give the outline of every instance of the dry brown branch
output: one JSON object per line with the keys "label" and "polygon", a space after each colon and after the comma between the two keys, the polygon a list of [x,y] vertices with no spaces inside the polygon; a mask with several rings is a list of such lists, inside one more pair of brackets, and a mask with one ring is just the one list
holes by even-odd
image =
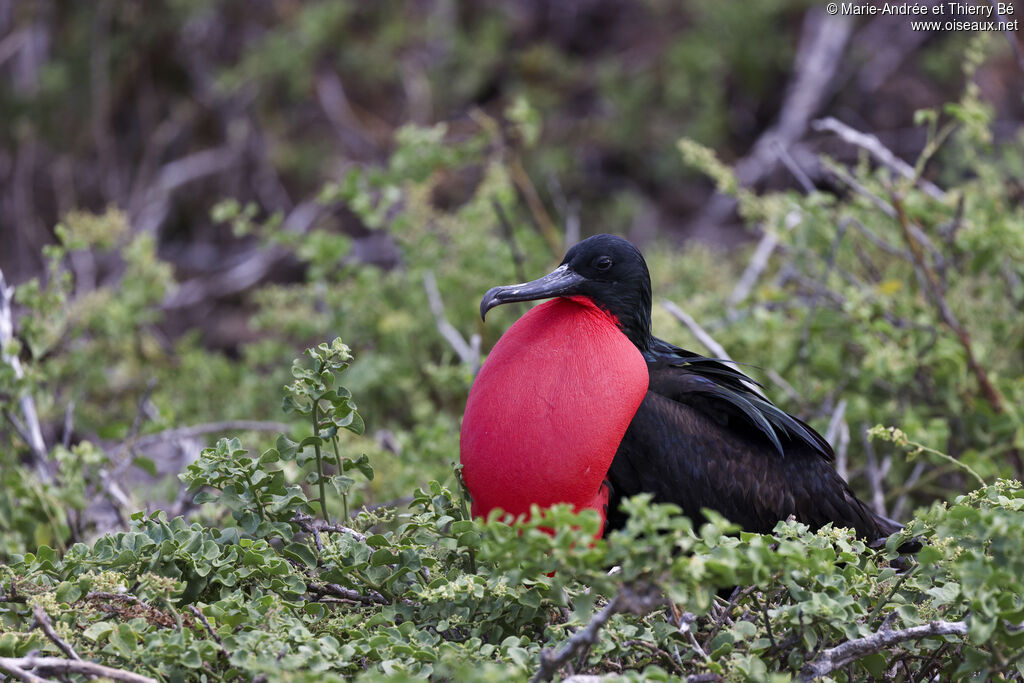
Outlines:
{"label": "dry brown branch", "polygon": [[519,160],[513,158],[509,163],[509,172],[514,184],[525,201],[535,224],[548,245],[553,255],[557,257],[563,253],[564,249],[557,230],[550,216],[544,206],[534,185]]}
{"label": "dry brown branch", "polygon": [[23,681],[46,681],[30,672],[36,672],[46,675],[57,675],[78,674],[94,678],[105,678],[126,683],[158,683],[155,679],[130,672],[101,665],[90,661],[28,655],[20,658],[0,658],[0,669]]}
{"label": "dry brown branch", "polygon": [[915,269],[920,275],[944,323],[953,331],[965,352],[969,366],[976,378],[984,395],[997,413],[1005,413],[1004,399],[989,377],[987,373],[976,357],[970,335],[953,312],[943,294],[941,285],[934,270],[928,266],[923,253],[922,246],[917,236],[920,231],[915,232],[911,228],[911,224],[904,210],[901,196],[893,194],[892,203],[905,240],[912,256]]}
{"label": "dry brown branch", "polygon": [[558,671],[580,653],[586,651],[597,642],[600,630],[614,615],[627,612],[640,616],[645,615],[665,605],[665,599],[659,590],[650,586],[631,587],[623,586],[607,605],[594,615],[586,626],[576,631],[558,651],[546,649],[541,652],[539,669],[530,683],[538,683],[542,681],[550,681]]}
{"label": "dry brown branch", "polygon": [[801,671],[800,681],[811,681],[825,676],[865,656],[880,652],[895,644],[905,641],[945,635],[965,636],[967,632],[967,622],[932,621],[926,624],[896,631],[884,627],[874,634],[845,642],[835,647],[823,651],[813,660],[805,665]]}

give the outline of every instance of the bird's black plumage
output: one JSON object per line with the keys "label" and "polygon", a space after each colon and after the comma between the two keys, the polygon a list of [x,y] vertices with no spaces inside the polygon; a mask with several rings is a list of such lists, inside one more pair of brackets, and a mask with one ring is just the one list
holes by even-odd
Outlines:
{"label": "bird's black plumage", "polygon": [[649,369],[649,388],[619,446],[606,478],[611,488],[608,528],[623,524],[620,499],[640,493],[652,493],[654,501],[675,503],[691,518],[699,519],[703,508],[715,510],[750,532],[770,532],[778,522],[791,516],[815,529],[830,523],[855,529],[859,536],[874,540],[899,531],[900,525],[873,512],[856,497],[832,466],[833,452],[828,443],[811,427],[776,407],[755,389],[756,383],[734,367],[675,346],[653,336],[651,321],[651,285],[647,266],[640,252],[626,240],[610,235],[596,235],[571,248],[557,270],[535,282],[492,288],[481,302],[481,314],[502,303],[562,296],[586,296],[615,317],[621,330],[642,353]]}

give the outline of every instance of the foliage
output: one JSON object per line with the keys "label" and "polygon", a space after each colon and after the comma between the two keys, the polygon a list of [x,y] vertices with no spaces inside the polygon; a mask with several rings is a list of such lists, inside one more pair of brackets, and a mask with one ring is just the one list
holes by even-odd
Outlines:
{"label": "foliage", "polygon": [[[251,459],[236,439],[223,439],[183,475],[193,488],[211,487],[220,493],[200,493],[197,502],[230,508],[238,523],[217,529],[158,513],[133,515],[129,529],[75,545],[62,554],[43,544],[35,553],[15,554],[0,574],[0,657],[16,658],[57,647],[33,629],[32,607],[40,606],[56,620],[56,632],[83,658],[169,680],[274,677],[432,675],[487,680],[496,669],[468,670],[469,660],[503,665],[505,676],[524,679],[536,666],[543,647],[559,644],[623,586],[653,585],[669,599],[669,608],[613,617],[598,641],[578,662],[580,671],[641,672],[647,680],[696,671],[755,680],[797,675],[840,643],[943,620],[965,624],[966,636],[924,638],[875,649],[833,675],[837,680],[896,671],[957,680],[1017,671],[1022,644],[1024,553],[1024,486],[1006,480],[924,511],[882,550],[872,550],[846,530],[826,528],[814,534],[799,524],[782,521],[772,535],[740,533],[717,516],[697,531],[675,508],[640,497],[629,501],[629,524],[604,540],[592,541],[599,522],[593,510],[578,516],[562,505],[511,526],[495,517],[486,522],[468,518],[466,501],[435,481],[417,492],[408,508],[359,513],[350,527],[311,519],[309,501],[281,470],[267,467],[317,444],[313,439]],[[308,350],[321,372],[296,367],[297,383],[285,390],[286,403],[309,413],[318,402],[347,404],[349,394],[323,366],[347,364],[347,349],[337,341]],[[911,535],[926,543],[916,558],[900,558],[894,548]],[[309,383],[322,389],[327,375],[332,389],[307,403]],[[732,589],[729,601],[715,594]]]}
{"label": "foliage", "polygon": [[[959,680],[1021,676],[1023,543],[1019,451],[1024,446],[1022,340],[1024,212],[1018,201],[1022,146],[993,150],[990,111],[973,87],[957,104],[919,116],[928,144],[908,177],[874,167],[866,154],[852,169],[825,158],[836,192],[758,194],[740,187],[729,167],[692,140],[658,154],[696,167],[739,198],[742,215],[781,244],[747,297],[730,296],[749,256],[645,244],[657,295],[683,303],[736,358],[778,372],[761,376],[781,405],[833,434],[853,487],[898,516],[925,505],[886,548],[869,548],[847,531],[782,523],[769,536],[741,533],[719,518],[698,529],[667,507],[633,499],[628,527],[596,542],[597,517],[557,507],[518,524],[470,519],[455,472],[459,416],[480,354],[515,316],[512,310],[478,321],[476,297],[491,285],[539,275],[556,265],[564,245],[543,205],[518,200],[533,191],[529,157],[544,158],[542,116],[523,98],[497,119],[479,113],[464,126],[404,126],[386,163],[351,166],[317,192],[321,216],[305,235],[292,231],[284,215],[237,198],[220,201],[211,213],[258,249],[288,253],[301,268],[300,281],[262,286],[251,294],[253,340],[228,354],[212,351],[194,335],[171,343],[160,330],[174,281],[151,236],[133,231],[120,211],[68,213],[47,256],[47,276],[16,288],[16,335],[4,343],[0,375],[0,558],[0,658],[58,653],[57,644],[34,625],[33,605],[43,607],[58,633],[82,658],[166,680],[405,678],[411,675],[462,680],[524,680],[540,668],[543,650],[563,647],[602,613],[608,619],[593,643],[572,653],[573,671],[652,680],[702,673],[732,680],[786,680],[826,669],[834,681],[885,678]],[[173,477],[147,479],[121,501],[111,483],[137,470],[156,473],[161,460],[153,446],[172,428],[239,418],[280,418],[280,386],[288,422],[279,436],[222,439],[176,469],[198,509],[190,510]],[[293,31],[323,49],[327,27],[352,17],[318,4],[267,36],[269,54],[245,55],[217,86],[229,91],[254,74],[288,84],[317,60],[317,48],[283,55]],[[352,257],[357,243],[339,227],[338,215],[351,215],[398,254],[390,268],[378,268]],[[48,446],[39,458],[20,424],[26,399],[34,401]],[[727,27],[741,23],[722,2],[697,6]],[[656,333],[685,342],[668,313],[656,306]],[[633,610],[623,594],[666,596],[654,608]],[[896,547],[912,536],[925,542],[917,557],[898,557]],[[587,224],[588,229],[618,231],[616,211]],[[935,623],[948,625],[949,634],[895,637]],[[100,527],[98,509],[111,507],[130,519]],[[82,259],[104,265],[88,288]],[[605,74],[619,88],[632,87],[626,74]],[[306,357],[287,368],[299,345],[309,345]],[[473,89],[479,74],[449,87]],[[442,334],[448,323],[466,348]]]}

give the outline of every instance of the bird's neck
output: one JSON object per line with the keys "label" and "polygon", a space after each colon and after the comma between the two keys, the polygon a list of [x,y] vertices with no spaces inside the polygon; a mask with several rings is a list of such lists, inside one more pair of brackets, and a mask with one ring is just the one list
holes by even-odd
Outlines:
{"label": "bird's neck", "polygon": [[606,305],[597,303],[588,296],[580,295],[566,297],[572,300],[590,307],[596,308],[608,315],[627,338],[644,354],[650,351],[654,342],[652,331],[652,322],[650,294],[648,289],[646,295],[642,294],[638,302],[612,302]]}

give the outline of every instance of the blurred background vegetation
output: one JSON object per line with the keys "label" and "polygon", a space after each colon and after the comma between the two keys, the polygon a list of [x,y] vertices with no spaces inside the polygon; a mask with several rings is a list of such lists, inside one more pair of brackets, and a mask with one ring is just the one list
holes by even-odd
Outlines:
{"label": "blurred background vegetation", "polygon": [[[479,322],[476,304],[487,287],[545,274],[573,241],[596,232],[614,232],[635,241],[649,257],[656,295],[684,308],[786,408],[829,434],[852,485],[878,508],[903,518],[918,504],[971,487],[956,463],[938,458],[909,462],[898,445],[870,442],[870,426],[898,425],[915,441],[963,460],[985,477],[1020,474],[1024,353],[1021,315],[1024,76],[1006,35],[913,31],[906,17],[829,17],[817,3],[789,0],[752,3],[595,0],[494,2],[113,1],[82,3],[0,1],[0,271],[16,290],[2,368],[0,463],[7,495],[0,505],[1,555],[43,542],[58,547],[123,524],[132,509],[162,504],[179,514],[192,506],[175,477],[217,435],[252,427],[268,445],[286,417],[275,403],[298,351],[340,334],[357,358],[347,378],[371,438],[346,437],[346,448],[371,454],[378,477],[353,495],[359,505],[401,500],[424,480],[451,481],[462,408],[474,371],[515,311]],[[657,302],[656,333],[695,350],[708,349]],[[878,136],[874,144],[911,164],[905,176],[838,133],[852,130]],[[38,436],[22,414],[28,396],[39,418]],[[843,126],[811,125],[831,115]]]}

